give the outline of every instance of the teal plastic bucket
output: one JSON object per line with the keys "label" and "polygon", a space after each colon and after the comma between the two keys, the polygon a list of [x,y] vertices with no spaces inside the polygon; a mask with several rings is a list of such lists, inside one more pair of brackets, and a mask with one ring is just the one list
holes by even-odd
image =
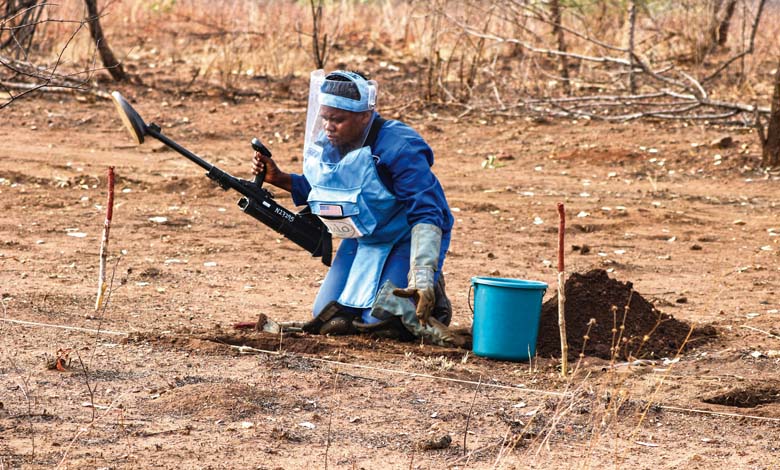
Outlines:
{"label": "teal plastic bucket", "polygon": [[517,361],[527,360],[534,356],[541,314],[542,300],[548,286],[544,282],[502,278],[472,277],[471,281],[474,294],[473,351],[476,355],[504,360]]}

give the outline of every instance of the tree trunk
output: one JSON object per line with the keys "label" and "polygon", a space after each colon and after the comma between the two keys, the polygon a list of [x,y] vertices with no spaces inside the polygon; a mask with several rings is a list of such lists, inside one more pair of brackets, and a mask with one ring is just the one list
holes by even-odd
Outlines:
{"label": "tree trunk", "polygon": [[706,56],[716,50],[716,48],[724,46],[728,38],[728,34],[732,18],[735,11],[737,0],[716,0],[711,6],[708,13],[710,17],[709,25],[707,29],[705,41],[700,45],[697,60],[702,63]]}
{"label": "tree trunk", "polygon": [[[41,16],[43,12],[44,0],[8,0],[3,8],[5,11],[0,13],[0,50],[13,47],[16,59],[28,59],[27,55],[32,44],[34,35]],[[6,31],[8,31],[8,38],[4,39],[3,38]]]}
{"label": "tree trunk", "polygon": [[[310,0],[311,13],[313,22],[312,37],[313,56],[315,63],[316,69],[323,69],[327,60],[328,48],[327,34],[322,33],[323,21],[323,0],[319,0],[315,5],[315,0]],[[320,37],[322,37],[322,41],[320,43]]]}
{"label": "tree trunk", "polygon": [[777,71],[775,72],[774,87],[771,104],[771,109],[767,128],[766,139],[762,138],[762,159],[761,166],[764,168],[780,167],[780,63],[779,61]]}
{"label": "tree trunk", "polygon": [[88,13],[87,19],[91,36],[97,47],[102,62],[114,80],[119,81],[124,81],[128,78],[121,64],[117,61],[104,36],[99,20],[99,14],[97,6],[97,0],[85,0]]}
{"label": "tree trunk", "polygon": [[[550,0],[550,7],[551,19],[553,23],[553,28],[552,33],[556,40],[558,52],[566,53],[566,44],[564,38],[564,33],[561,27],[562,15],[560,1],[558,0]],[[563,84],[563,88],[566,95],[571,95],[571,86],[569,77],[567,56],[564,53],[559,56],[559,74]]]}
{"label": "tree trunk", "polygon": [[628,44],[628,58],[630,63],[628,73],[628,87],[631,94],[636,94],[636,82],[634,73],[635,61],[635,29],[637,10],[636,2],[632,0],[629,5],[627,42]]}
{"label": "tree trunk", "polygon": [[727,0],[727,2],[723,8],[723,11],[718,28],[717,39],[717,45],[723,47],[726,43],[728,38],[728,34],[732,18],[736,8],[737,0]]}

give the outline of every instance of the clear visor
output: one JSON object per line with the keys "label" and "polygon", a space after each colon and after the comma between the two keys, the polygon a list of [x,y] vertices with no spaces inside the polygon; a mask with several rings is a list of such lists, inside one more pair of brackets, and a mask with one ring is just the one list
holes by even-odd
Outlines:
{"label": "clear visor", "polygon": [[[373,122],[376,116],[371,110],[372,115],[362,130],[360,136],[352,142],[341,145],[335,145],[328,139],[327,132],[325,128],[325,120],[320,112],[317,113],[311,130],[312,134],[311,141],[308,141],[304,150],[304,158],[315,157],[321,158],[327,161],[337,161],[342,157],[348,153],[364,146]],[[321,110],[324,105],[319,105]]]}
{"label": "clear visor", "polygon": [[[315,70],[311,75],[309,99],[307,111],[307,118],[304,147],[304,159],[314,156],[323,157],[323,152],[337,158],[343,157],[348,152],[364,146],[367,137],[374,119],[375,115],[369,120],[362,132],[362,136],[347,147],[341,147],[337,148],[331,145],[327,138],[324,126],[325,122],[322,116],[321,87],[325,80],[323,70]],[[369,81],[367,100],[372,111],[376,107],[377,85],[375,81]],[[352,82],[338,82],[338,86],[350,86]]]}
{"label": "clear visor", "polygon": [[319,69],[312,72],[310,76],[309,99],[307,109],[307,118],[305,131],[304,154],[307,148],[313,143],[317,136],[322,130],[322,121],[319,117],[320,102],[319,104],[320,89],[325,79],[325,75],[324,70]]}

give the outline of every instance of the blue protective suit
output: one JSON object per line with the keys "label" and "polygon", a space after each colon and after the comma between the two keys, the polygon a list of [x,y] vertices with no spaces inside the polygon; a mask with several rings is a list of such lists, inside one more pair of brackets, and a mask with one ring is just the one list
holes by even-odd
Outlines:
{"label": "blue protective suit", "polygon": [[[398,121],[386,121],[380,130],[372,149],[373,157],[367,147],[351,152],[340,159],[327,141],[321,143],[324,151],[318,155],[308,155],[304,160],[304,175],[292,175],[292,199],[297,206],[309,204],[314,213],[327,216],[353,216],[351,226],[362,235],[356,238],[346,238],[341,242],[331,267],[314,302],[313,312],[315,316],[330,302],[334,300],[362,315],[362,320],[367,323],[378,321],[368,314],[378,290],[387,279],[400,287],[406,287],[410,256],[411,227],[419,223],[433,224],[441,228],[443,233],[437,276],[441,269],[449,244],[453,219],[441,185],[431,169],[434,161],[433,152],[421,136],[408,126]],[[341,199],[338,209],[334,209],[333,199]]]}

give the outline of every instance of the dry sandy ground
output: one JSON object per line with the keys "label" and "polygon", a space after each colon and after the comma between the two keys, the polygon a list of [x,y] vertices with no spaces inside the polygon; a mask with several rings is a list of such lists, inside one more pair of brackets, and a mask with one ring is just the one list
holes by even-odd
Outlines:
{"label": "dry sandy ground", "polygon": [[[571,381],[560,380],[555,359],[539,356],[529,363],[497,362],[460,350],[359,338],[335,338],[231,332],[232,322],[253,320],[261,313],[278,320],[305,321],[326,267],[235,208],[236,195],[213,188],[196,166],[154,142],[132,147],[109,101],[79,101],[68,95],[21,100],[1,112],[0,137],[0,282],[3,321],[0,326],[0,468],[507,468],[780,469],[780,332],[780,233],[778,177],[753,170],[759,151],[755,135],[742,129],[644,123],[629,124],[447,116],[412,112],[402,116],[429,140],[437,155],[436,169],[458,220],[445,270],[457,326],[470,327],[472,319],[467,299],[471,276],[484,275],[547,281],[551,298],[556,283],[557,201],[567,204],[566,254],[569,273],[602,268],[678,320],[717,328],[718,339],[689,348],[678,360],[610,368],[608,360],[586,357]],[[263,137],[283,167],[298,170],[304,104],[287,100],[223,102],[216,98],[179,99],[140,88],[123,90],[146,119],[157,122],[174,139],[235,175],[248,175],[251,137]],[[106,167],[115,165],[118,181],[108,263],[114,282],[107,309],[94,312],[99,247],[104,214]],[[70,351],[61,371],[45,367],[60,349]],[[243,355],[226,343],[249,344],[264,352]],[[734,139],[725,149],[710,144],[724,135]],[[19,322],[86,328],[76,331]],[[291,208],[290,199],[279,192],[279,201]],[[588,245],[587,255],[570,247]]]}

